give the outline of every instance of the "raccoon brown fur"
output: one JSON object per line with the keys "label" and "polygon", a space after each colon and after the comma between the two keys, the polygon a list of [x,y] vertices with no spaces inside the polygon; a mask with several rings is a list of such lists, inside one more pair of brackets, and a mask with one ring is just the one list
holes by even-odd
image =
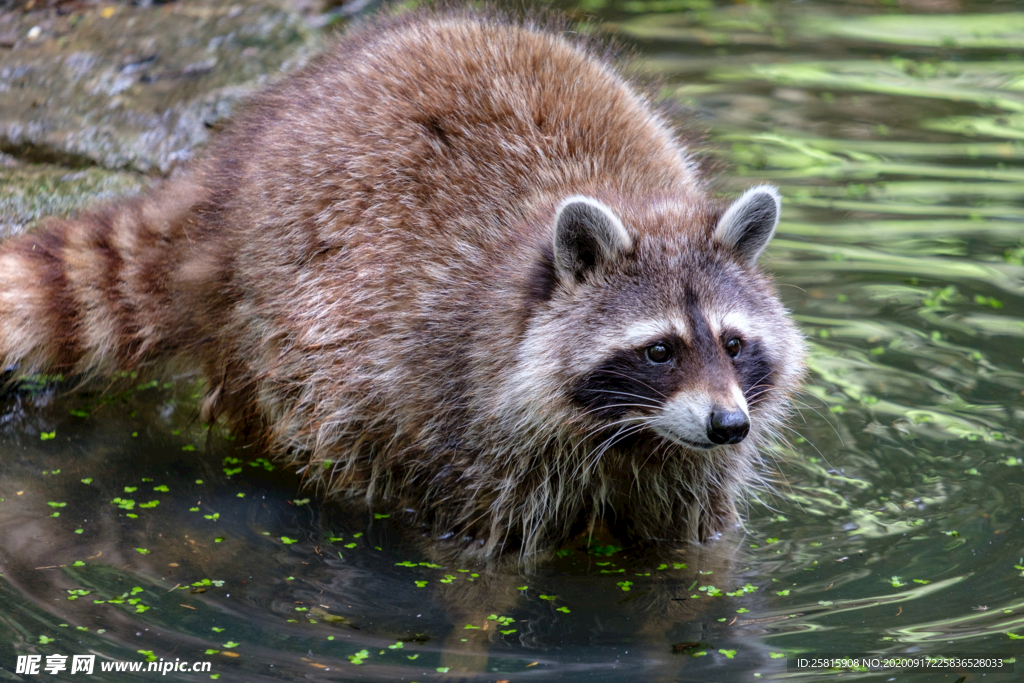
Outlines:
{"label": "raccoon brown fur", "polygon": [[630,84],[604,49],[552,24],[466,10],[418,11],[371,21],[353,29],[306,67],[254,98],[188,172],[148,194],[66,220],[49,220],[33,232],[0,245],[0,362],[20,374],[40,370],[93,374],[183,360],[200,368],[209,386],[202,417],[227,419],[332,494],[362,498],[375,509],[408,509],[432,536],[471,556],[535,558],[601,517],[633,540],[704,541],[735,522],[734,497],[759,466],[758,448],[771,440],[802,373],[803,344],[756,260],[775,230],[780,206],[773,188],[753,188],[723,213],[686,149],[643,91]]}

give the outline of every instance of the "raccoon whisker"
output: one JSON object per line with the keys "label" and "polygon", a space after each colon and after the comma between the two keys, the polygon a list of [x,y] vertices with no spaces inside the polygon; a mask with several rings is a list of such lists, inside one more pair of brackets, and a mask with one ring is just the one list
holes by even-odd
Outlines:
{"label": "raccoon whisker", "polygon": [[[772,425],[763,428],[768,437],[768,441],[778,446],[780,444],[790,450],[795,450],[793,445],[785,435]],[[762,455],[778,460],[777,456],[772,452],[766,450]],[[799,433],[794,432],[799,436]]]}
{"label": "raccoon whisker", "polygon": [[[793,433],[798,437],[803,438],[806,443],[811,446],[821,459],[830,467],[832,467],[827,456],[816,446],[814,442],[800,434],[796,429],[788,425],[781,426],[788,431]],[[789,448],[793,448],[791,444],[779,434],[778,438],[783,441]]]}
{"label": "raccoon whisker", "polygon": [[[766,492],[773,500],[783,496],[776,489],[772,480],[760,473],[754,473],[753,477],[760,489]],[[792,488],[788,481],[782,473],[775,469],[775,473],[781,477],[781,484],[792,494]],[[777,513],[780,512],[765,501],[764,502],[756,492],[752,494],[756,500],[769,509]]]}
{"label": "raccoon whisker", "polygon": [[617,408],[631,408],[654,409],[662,408],[664,406],[641,403],[616,403],[601,406],[575,414],[572,418],[576,419],[599,413],[603,411],[608,411]]}
{"label": "raccoon whisker", "polygon": [[[651,450],[640,467],[634,469],[634,480],[630,487],[630,493],[632,492],[634,483],[639,494],[640,490],[640,480],[639,473],[655,455],[661,453],[659,452],[670,443],[664,439],[660,439],[660,442],[656,442],[656,447]],[[664,470],[666,460],[663,458],[659,474]]]}
{"label": "raccoon whisker", "polygon": [[[822,459],[830,468],[831,466],[828,457],[819,449],[813,441],[800,433],[797,429],[788,424],[784,424],[780,427],[803,439]],[[791,450],[796,450],[790,442],[778,429],[772,431],[775,440],[780,441]],[[829,422],[830,427],[835,431],[841,443],[843,441],[841,436],[833,425]],[[817,414],[819,412],[811,407],[805,406]]]}
{"label": "raccoon whisker", "polygon": [[[559,432],[554,429],[550,429],[548,434],[544,442],[536,452],[545,453],[549,452],[549,446],[553,440],[559,439]],[[562,450],[560,445],[554,448],[554,452],[559,452]],[[515,452],[515,446],[511,447],[508,452]],[[557,457],[555,461],[559,460]]]}
{"label": "raccoon whisker", "polygon": [[[641,422],[634,418],[634,419],[620,421],[624,424],[612,435],[595,448],[588,451],[578,460],[570,476],[574,480],[580,472],[585,480],[590,474],[592,468],[608,448],[601,449],[604,444],[613,444],[615,439],[625,430],[633,429],[638,431],[646,426],[647,422]],[[586,441],[582,441],[571,451],[570,455],[573,455],[576,451]]]}
{"label": "raccoon whisker", "polygon": [[[587,433],[582,437],[570,452],[570,456],[574,454],[579,447],[587,443],[590,437],[599,432],[610,427],[620,424],[634,423],[639,422],[641,427],[645,426],[654,420],[655,418],[648,416],[630,416],[613,422],[600,425]],[[614,435],[608,438],[614,438]]]}
{"label": "raccoon whisker", "polygon": [[[673,444],[666,439],[662,438],[660,444],[661,448],[666,449],[671,448]],[[659,476],[663,475],[665,468],[668,463],[668,459],[662,457],[661,462],[661,467],[659,472]]]}
{"label": "raccoon whisker", "polygon": [[[827,417],[821,413],[820,413],[818,409],[805,402],[793,398],[789,400],[798,411],[802,408],[809,410],[816,413],[820,417],[828,421],[829,421]],[[806,424],[806,419],[804,419],[804,423]]]}
{"label": "raccoon whisker", "polygon": [[796,289],[806,294],[806,290],[803,288],[794,284],[786,283],[780,283],[776,286],[781,287],[791,287]]}
{"label": "raccoon whisker", "polygon": [[763,483],[767,483],[770,475],[777,474],[782,475],[779,466],[782,461],[779,455],[774,452],[766,452],[775,448],[779,448],[780,442],[788,448],[792,448],[784,436],[774,431],[769,436],[772,443],[772,447],[768,448],[761,455],[760,460],[761,469],[756,473],[756,477]]}
{"label": "raccoon whisker", "polygon": [[803,402],[799,402],[791,397],[790,402],[794,412],[798,415],[801,421],[804,425],[808,425],[808,420],[803,411],[805,409],[815,413],[822,417],[813,407]]}
{"label": "raccoon whisker", "polygon": [[[777,467],[778,463],[778,458],[774,453],[770,453],[766,455],[769,457],[775,462],[776,466],[770,473],[778,476],[780,483],[792,494],[792,488],[783,472]],[[773,493],[775,493],[774,488],[771,484],[772,480],[765,476],[758,475],[758,480],[770,487]],[[779,438],[784,438],[780,436]]]}
{"label": "raccoon whisker", "polygon": [[[793,488],[785,474],[776,466],[771,472],[772,477],[758,475],[758,482],[768,490],[775,496],[781,496],[774,483],[778,483],[782,488],[792,496],[793,492]],[[797,503],[802,509],[802,505],[798,499]],[[775,460],[775,456],[771,457]]]}
{"label": "raccoon whisker", "polygon": [[[640,424],[628,427],[621,428],[618,432],[601,443],[601,444],[589,457],[596,461],[616,443],[624,438],[645,428],[652,420],[643,420]],[[624,434],[622,430],[626,430]]]}
{"label": "raccoon whisker", "polygon": [[[757,482],[760,486],[761,490],[769,494],[772,498],[773,502],[767,502],[756,490],[751,492],[750,497],[758,503],[772,512],[778,514],[781,512],[774,500],[776,496],[774,491],[761,479],[757,477]],[[749,516],[750,505],[749,501],[745,501],[745,506],[748,513],[744,516]]]}
{"label": "raccoon whisker", "polygon": [[758,394],[759,395],[771,390],[774,386],[770,384],[761,384],[760,382],[766,379],[763,377],[755,383],[748,389],[748,393],[756,389],[762,389]]}
{"label": "raccoon whisker", "polygon": [[641,403],[632,402],[634,403],[622,403],[605,405],[579,413],[579,416],[587,415],[604,410],[618,407],[627,406],[651,408],[658,408],[663,406],[663,404]]}
{"label": "raccoon whisker", "polygon": [[669,437],[664,436],[656,431],[655,433],[660,441],[666,444],[671,445],[679,446],[681,445],[675,442],[668,438]]}
{"label": "raccoon whisker", "polygon": [[[591,436],[603,429],[619,424],[623,424],[615,433],[608,437],[610,439],[621,433],[624,429],[628,429],[636,423],[641,422],[641,418],[627,418],[627,419],[600,426],[588,432],[583,439],[577,442],[569,453],[570,459],[579,450],[581,445],[587,443]],[[597,449],[593,449],[584,453],[573,469],[571,476],[573,479],[582,469],[585,476],[590,473],[590,466],[586,464],[590,461]],[[645,423],[644,421],[640,426],[642,427]],[[596,458],[600,458],[599,454]]]}
{"label": "raccoon whisker", "polygon": [[666,400],[671,398],[656,388],[638,379],[634,376],[611,370],[605,370],[604,373],[612,375],[615,375],[626,378],[650,389],[657,394]]}
{"label": "raccoon whisker", "polygon": [[[640,431],[653,421],[653,418],[633,418],[631,421],[640,423],[632,425],[627,424],[617,430],[616,433],[606,439],[602,442],[584,458],[574,471],[574,475],[581,465],[588,463],[583,471],[585,476],[589,474],[591,467],[598,462],[605,452],[621,439],[625,438],[633,433]],[[620,422],[628,422],[624,420]]]}
{"label": "raccoon whisker", "polygon": [[756,380],[749,389],[744,393],[746,394],[756,389],[760,388],[764,390],[752,396],[747,396],[746,400],[751,404],[757,401],[758,397],[762,395],[774,387],[771,385],[762,385],[761,383],[771,375],[773,371],[768,371]]}
{"label": "raccoon whisker", "polygon": [[[843,447],[845,447],[844,440],[837,427],[835,426],[830,418],[825,416],[815,408],[801,401],[797,401],[794,397],[790,400],[797,406],[799,413],[799,407],[804,407],[814,412],[819,417],[826,421],[833,430]],[[821,402],[823,406],[828,407],[828,404],[822,399],[806,391],[801,391],[800,395],[807,395],[816,398]],[[834,415],[830,410],[828,414],[830,416]]]}
{"label": "raccoon whisker", "polygon": [[748,405],[752,406],[760,402],[762,396],[770,392],[772,388],[770,387],[765,387],[763,390],[752,395],[745,395],[745,398],[748,404]]}
{"label": "raccoon whisker", "polygon": [[664,405],[664,401],[657,401],[651,398],[618,390],[612,390],[592,389],[588,391],[595,393],[604,393],[621,396],[636,398],[642,400],[655,402],[652,404],[659,406]]}
{"label": "raccoon whisker", "polygon": [[618,404],[611,404],[592,409],[578,414],[574,417],[580,418],[602,411],[617,408],[629,407],[644,408],[657,408],[661,406],[653,406],[648,404],[626,403],[620,403]]}

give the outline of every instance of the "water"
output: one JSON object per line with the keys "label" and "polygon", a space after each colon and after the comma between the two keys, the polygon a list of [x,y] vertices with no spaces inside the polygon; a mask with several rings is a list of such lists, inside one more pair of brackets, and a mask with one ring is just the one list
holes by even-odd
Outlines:
{"label": "water", "polygon": [[[781,186],[785,219],[764,260],[811,343],[811,376],[789,439],[779,450],[772,488],[751,493],[744,528],[706,551],[651,564],[629,559],[605,541],[568,549],[555,563],[527,576],[433,563],[395,520],[326,506],[293,475],[268,471],[258,454],[196,425],[192,382],[178,377],[156,385],[124,378],[106,392],[76,392],[63,385],[6,395],[0,405],[0,679],[11,679],[16,654],[97,654],[99,660],[209,661],[210,673],[170,673],[164,680],[288,680],[671,681],[836,680],[838,673],[788,672],[785,655],[869,653],[1020,657],[1024,633],[1024,454],[1021,447],[1024,383],[1024,18],[1011,4],[930,0],[892,2],[716,4],[708,0],[590,1],[578,13],[597,17],[638,46],[643,63],[710,133],[709,154],[730,166],[719,185],[727,192],[766,180]],[[843,677],[884,681],[1019,680],[1020,674],[944,670],[924,673],[862,672]],[[96,673],[93,680],[125,680],[126,674]]]}

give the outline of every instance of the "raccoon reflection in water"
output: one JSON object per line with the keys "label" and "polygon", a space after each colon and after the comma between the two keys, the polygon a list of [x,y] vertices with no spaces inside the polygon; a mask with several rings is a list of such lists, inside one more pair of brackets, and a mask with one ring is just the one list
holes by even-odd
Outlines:
{"label": "raccoon reflection in water", "polygon": [[759,449],[773,438],[802,375],[802,341],[757,260],[775,231],[781,204],[773,187],[754,187],[725,209],[711,197],[700,170],[653,100],[623,75],[608,49],[552,20],[517,20],[493,12],[443,9],[414,11],[361,23],[305,67],[250,100],[196,163],[149,193],[67,219],[51,221],[0,245],[0,362],[23,375],[35,371],[91,375],[184,362],[197,366],[207,381],[203,420],[223,419],[330,495],[361,499],[376,510],[411,509],[414,522],[462,559],[509,557],[531,563],[602,518],[626,541],[704,542],[734,523],[737,492],[760,468]]}

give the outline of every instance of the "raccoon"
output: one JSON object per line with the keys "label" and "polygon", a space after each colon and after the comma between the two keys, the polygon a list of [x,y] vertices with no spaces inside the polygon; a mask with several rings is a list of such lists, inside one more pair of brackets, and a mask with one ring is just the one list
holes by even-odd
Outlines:
{"label": "raccoon", "polygon": [[760,468],[759,450],[775,436],[803,372],[803,341],[757,262],[780,220],[780,194],[770,186],[753,187],[726,208],[712,197],[697,164],[648,93],[625,78],[612,51],[552,20],[512,18],[488,11],[443,8],[371,20],[351,30],[310,64],[253,98],[190,168],[149,193],[67,219],[44,221],[35,231],[0,244],[0,363],[20,375],[41,370],[88,376],[178,362],[201,370],[208,388],[200,410],[204,421],[224,420],[331,495],[365,500],[374,510],[406,510],[412,521],[463,558],[538,557],[602,518],[627,541],[704,542],[736,522],[735,496]]}

